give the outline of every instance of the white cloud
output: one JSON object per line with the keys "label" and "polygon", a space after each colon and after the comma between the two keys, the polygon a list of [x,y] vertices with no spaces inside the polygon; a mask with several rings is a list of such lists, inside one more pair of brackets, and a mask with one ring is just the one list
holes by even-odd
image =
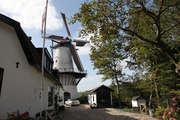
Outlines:
{"label": "white cloud", "polygon": [[127,62],[126,61],[131,59],[128,58],[126,60],[125,58],[122,62],[121,60],[121,64],[124,68],[127,64]]}
{"label": "white cloud", "polygon": [[[41,30],[42,26],[42,15],[45,7],[46,1],[44,0],[20,0],[16,1],[12,0],[0,0],[0,11],[1,13],[5,13],[5,15],[7,15],[12,18],[21,23],[21,26],[24,28],[30,29]],[[51,3],[51,1],[49,1],[48,5],[47,22],[47,30],[53,30],[58,29],[62,27],[62,21],[59,17],[58,13],[56,12],[55,8]]]}
{"label": "white cloud", "polygon": [[93,81],[102,80],[100,79],[104,76],[102,75],[98,75],[96,76],[89,77],[87,78],[83,78],[81,82],[86,82]]}

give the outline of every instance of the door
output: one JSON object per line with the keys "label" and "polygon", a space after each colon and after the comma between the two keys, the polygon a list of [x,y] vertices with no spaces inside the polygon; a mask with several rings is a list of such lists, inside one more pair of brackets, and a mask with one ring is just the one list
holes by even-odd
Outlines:
{"label": "door", "polygon": [[69,99],[70,99],[70,93],[68,92],[64,92],[64,102]]}

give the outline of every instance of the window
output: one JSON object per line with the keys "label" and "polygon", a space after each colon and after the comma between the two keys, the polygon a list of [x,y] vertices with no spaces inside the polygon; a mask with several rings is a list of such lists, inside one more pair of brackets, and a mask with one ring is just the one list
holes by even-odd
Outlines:
{"label": "window", "polygon": [[46,59],[47,59],[45,54],[44,57],[44,67],[46,67]]}
{"label": "window", "polygon": [[52,88],[49,84],[48,87],[48,107],[52,106],[53,104],[53,86]]}
{"label": "window", "polygon": [[46,55],[45,53],[44,58],[44,67],[50,72],[52,72],[52,62],[51,64],[50,60]]}
{"label": "window", "polygon": [[0,97],[1,95],[2,85],[3,77],[4,69],[0,68]]}

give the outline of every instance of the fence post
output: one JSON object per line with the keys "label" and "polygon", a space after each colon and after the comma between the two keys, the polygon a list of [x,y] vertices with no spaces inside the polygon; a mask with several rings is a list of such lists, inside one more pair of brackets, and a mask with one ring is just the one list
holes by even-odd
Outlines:
{"label": "fence post", "polygon": [[45,108],[45,120],[47,120],[47,110]]}

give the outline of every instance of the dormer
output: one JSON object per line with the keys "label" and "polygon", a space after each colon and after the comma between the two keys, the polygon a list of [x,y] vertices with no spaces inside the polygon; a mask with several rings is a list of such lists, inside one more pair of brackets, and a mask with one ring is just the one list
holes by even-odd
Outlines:
{"label": "dormer", "polygon": [[[51,73],[53,73],[53,60],[46,47],[44,50],[44,68],[50,72]],[[36,48],[42,59],[42,52],[43,48]]]}

